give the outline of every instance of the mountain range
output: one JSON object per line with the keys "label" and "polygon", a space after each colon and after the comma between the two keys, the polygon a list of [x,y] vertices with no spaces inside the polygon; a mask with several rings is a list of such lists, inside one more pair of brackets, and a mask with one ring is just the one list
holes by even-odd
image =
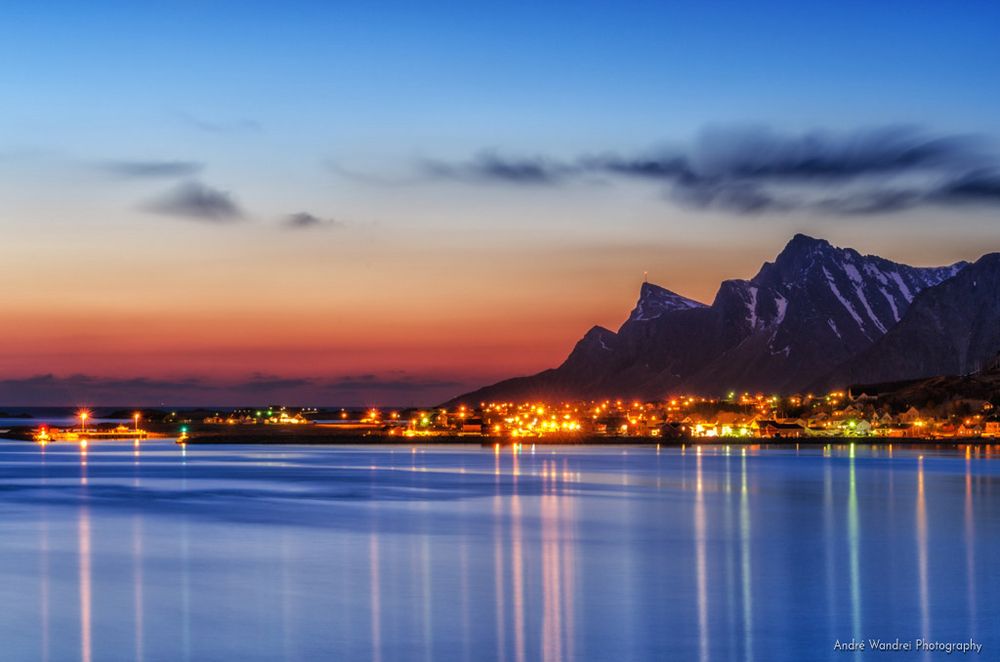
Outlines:
{"label": "mountain range", "polygon": [[724,280],[711,304],[702,303],[650,283],[643,283],[634,310],[616,332],[596,325],[579,340],[562,365],[530,376],[509,379],[456,398],[451,402],[623,398],[656,399],[675,392],[716,395],[732,391],[789,393],[820,390],[863,382],[878,382],[974,372],[990,362],[1000,348],[1000,254],[990,253],[972,264],[962,262],[940,267],[915,267],[832,245],[824,240],[797,233],[772,262],[766,262],[751,280]]}

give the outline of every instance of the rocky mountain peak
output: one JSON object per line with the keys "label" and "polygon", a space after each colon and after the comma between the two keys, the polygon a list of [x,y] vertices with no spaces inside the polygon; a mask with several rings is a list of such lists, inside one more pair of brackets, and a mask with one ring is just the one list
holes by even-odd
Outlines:
{"label": "rocky mountain peak", "polygon": [[793,392],[813,387],[820,380],[841,386],[862,375],[868,382],[892,375],[942,374],[948,370],[965,374],[989,364],[1000,347],[1000,255],[986,255],[971,267],[963,262],[943,267],[915,267],[832,245],[824,240],[797,233],[751,280],[723,280],[712,304],[708,306],[651,283],[644,283],[630,317],[617,332],[595,326],[580,340],[562,365],[532,377],[513,379],[478,391],[475,397],[509,397],[542,391],[584,397],[634,396],[654,399],[677,389],[709,394],[736,389]]}
{"label": "rocky mountain peak", "polygon": [[667,289],[645,281],[640,288],[640,295],[636,305],[629,317],[629,321],[646,321],[656,319],[666,312],[706,307],[702,303],[689,299]]}

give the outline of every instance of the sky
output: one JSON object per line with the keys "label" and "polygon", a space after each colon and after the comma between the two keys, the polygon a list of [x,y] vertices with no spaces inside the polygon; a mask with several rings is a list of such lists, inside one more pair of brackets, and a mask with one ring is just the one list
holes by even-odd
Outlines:
{"label": "sky", "polygon": [[709,303],[722,279],[750,277],[798,231],[914,265],[944,264],[1000,249],[1000,88],[995,84],[1000,6],[985,2],[794,3],[470,2],[180,2],[4,3],[0,11],[0,302],[0,405],[81,404],[245,404],[265,402],[318,405],[433,404],[486,383],[555,366],[594,323],[617,329],[633,305],[645,271],[652,282]]}

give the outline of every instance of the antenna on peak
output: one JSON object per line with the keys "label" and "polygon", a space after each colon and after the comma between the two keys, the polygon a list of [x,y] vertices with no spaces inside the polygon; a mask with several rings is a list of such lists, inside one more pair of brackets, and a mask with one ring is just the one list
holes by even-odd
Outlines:
{"label": "antenna on peak", "polygon": [[648,271],[644,271],[643,280],[644,283],[648,283]]}

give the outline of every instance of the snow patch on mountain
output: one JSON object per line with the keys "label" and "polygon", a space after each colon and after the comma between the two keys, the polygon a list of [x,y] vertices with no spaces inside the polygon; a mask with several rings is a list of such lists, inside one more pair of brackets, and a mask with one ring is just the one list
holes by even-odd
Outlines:
{"label": "snow patch on mountain", "polygon": [[894,271],[889,275],[894,279],[898,286],[907,303],[912,303],[914,296],[905,283],[898,271]]}
{"label": "snow patch on mountain", "polygon": [[898,308],[895,301],[894,297],[887,292],[883,286],[880,291],[886,300],[892,311],[894,321],[898,322],[900,320],[900,316]]}
{"label": "snow patch on mountain", "polygon": [[756,307],[757,307],[757,302],[758,288],[754,286],[749,286],[747,290],[749,298],[747,302],[748,313],[747,320],[749,323],[751,329],[756,329],[758,319]]}
{"label": "snow patch on mountain", "polygon": [[865,325],[863,320],[852,305],[841,293],[835,282],[833,277],[824,265],[822,270],[828,282],[830,288],[832,292],[856,322],[861,330],[865,331]]}
{"label": "snow patch on mountain", "polygon": [[775,319],[774,324],[779,325],[784,321],[788,305],[788,300],[783,296],[777,294],[776,301],[777,313]]}
{"label": "snow patch on mountain", "polygon": [[647,282],[642,285],[638,302],[629,317],[629,321],[647,321],[657,319],[665,313],[678,310],[685,310],[706,307],[705,304],[689,299],[664,288]]}

